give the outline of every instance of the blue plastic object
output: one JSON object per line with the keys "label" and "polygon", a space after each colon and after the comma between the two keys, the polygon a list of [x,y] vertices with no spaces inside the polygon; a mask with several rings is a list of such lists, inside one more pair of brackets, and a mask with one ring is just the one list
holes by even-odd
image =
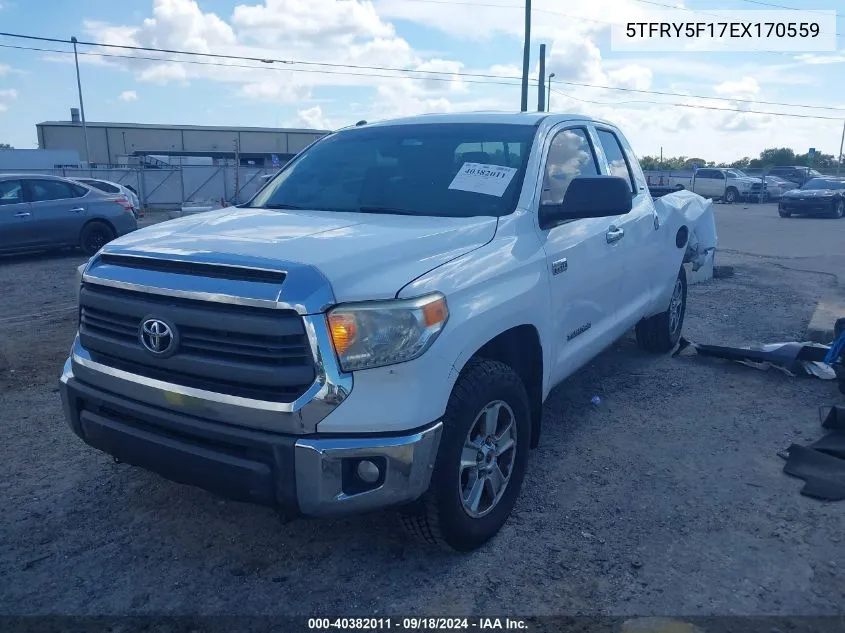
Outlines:
{"label": "blue plastic object", "polygon": [[843,331],[830,348],[824,360],[825,363],[831,365],[840,362],[840,357],[845,349],[845,331]]}

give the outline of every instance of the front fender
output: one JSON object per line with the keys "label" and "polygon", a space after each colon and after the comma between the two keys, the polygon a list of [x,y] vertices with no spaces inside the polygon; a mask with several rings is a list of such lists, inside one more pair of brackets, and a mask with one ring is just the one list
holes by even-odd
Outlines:
{"label": "front fender", "polygon": [[[429,351],[438,354],[451,362],[455,370],[453,374],[454,380],[471,357],[489,341],[505,331],[521,325],[532,325],[537,329],[541,342],[549,341],[551,331],[549,281],[545,254],[534,231],[518,233],[520,216],[516,215],[501,219],[495,238],[484,247],[434,269],[405,286],[397,295],[401,298],[412,297],[439,290],[446,296],[449,309],[449,320],[441,335]],[[544,395],[547,391],[552,349],[543,344],[543,357]]]}

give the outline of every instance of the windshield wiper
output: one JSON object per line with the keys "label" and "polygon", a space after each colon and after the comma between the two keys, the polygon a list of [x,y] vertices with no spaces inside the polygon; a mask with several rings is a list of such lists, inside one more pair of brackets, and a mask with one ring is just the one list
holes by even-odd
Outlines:
{"label": "windshield wiper", "polygon": [[295,205],[282,203],[269,203],[257,208],[275,209],[284,210],[302,210],[306,208],[299,205]]}
{"label": "windshield wiper", "polygon": [[391,207],[369,206],[361,206],[356,211],[361,213],[382,214],[405,215],[418,215],[418,214],[404,209]]}

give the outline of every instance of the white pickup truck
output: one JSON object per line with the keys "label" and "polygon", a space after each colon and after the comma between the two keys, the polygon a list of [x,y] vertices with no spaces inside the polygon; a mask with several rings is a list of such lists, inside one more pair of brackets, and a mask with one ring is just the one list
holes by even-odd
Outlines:
{"label": "white pickup truck", "polygon": [[727,203],[733,203],[742,200],[759,202],[765,199],[767,184],[765,180],[748,176],[738,169],[728,168],[700,168],[695,171],[692,179],[691,190],[695,193],[708,198],[720,199]]}
{"label": "white pickup truck", "polygon": [[[529,452],[540,440],[542,404],[552,389],[633,327],[643,348],[667,353],[680,338],[688,292],[684,266],[694,234],[682,214],[662,213],[651,197],[637,159],[621,132],[611,124],[574,115],[492,114],[430,115],[357,126],[326,135],[288,163],[249,203],[153,225],[111,242],[79,270],[79,329],[59,384],[69,427],[84,441],[117,459],[232,498],[270,505],[292,514],[331,516],[395,507],[409,531],[433,543],[464,551],[478,547],[498,532],[513,508],[525,475]],[[698,202],[701,198],[683,191],[676,200]]]}

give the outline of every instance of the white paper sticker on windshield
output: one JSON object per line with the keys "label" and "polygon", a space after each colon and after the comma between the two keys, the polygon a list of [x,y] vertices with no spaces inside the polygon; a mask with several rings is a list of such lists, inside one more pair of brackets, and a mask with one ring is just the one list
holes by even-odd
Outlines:
{"label": "white paper sticker on windshield", "polygon": [[449,186],[449,190],[458,190],[502,197],[508,186],[516,173],[518,169],[495,165],[490,165],[475,163],[464,163],[459,171]]}

